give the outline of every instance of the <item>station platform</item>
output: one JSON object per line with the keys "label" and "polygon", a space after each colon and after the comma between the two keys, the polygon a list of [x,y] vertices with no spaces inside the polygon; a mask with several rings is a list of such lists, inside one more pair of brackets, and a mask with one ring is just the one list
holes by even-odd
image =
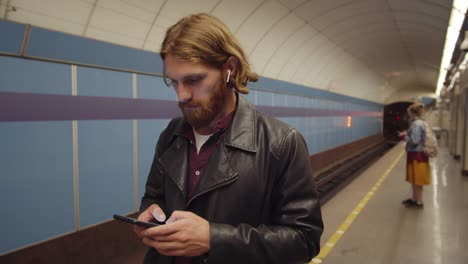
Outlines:
{"label": "station platform", "polygon": [[446,148],[441,148],[438,156],[431,160],[431,185],[425,186],[423,192],[424,208],[406,208],[401,202],[411,196],[411,185],[405,181],[406,167],[406,154],[402,142],[389,151],[324,205],[322,209],[325,228],[321,243],[322,247],[320,254],[309,263],[386,264],[408,263],[415,264],[432,264],[446,263],[455,264],[468,263],[468,178],[461,175],[460,163],[452,158]]}

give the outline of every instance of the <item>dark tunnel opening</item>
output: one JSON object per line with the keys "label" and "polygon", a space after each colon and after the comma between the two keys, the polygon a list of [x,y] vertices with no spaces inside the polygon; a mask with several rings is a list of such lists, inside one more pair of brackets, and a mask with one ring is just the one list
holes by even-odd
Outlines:
{"label": "dark tunnel opening", "polygon": [[384,107],[383,133],[383,135],[390,143],[395,144],[400,140],[398,133],[403,131],[407,129],[409,124],[408,121],[407,109],[413,102],[397,102],[395,103],[389,104]]}

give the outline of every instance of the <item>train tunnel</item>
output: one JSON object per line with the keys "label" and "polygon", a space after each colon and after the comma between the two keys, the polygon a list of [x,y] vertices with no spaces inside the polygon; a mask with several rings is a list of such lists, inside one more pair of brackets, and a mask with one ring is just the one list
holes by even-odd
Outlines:
{"label": "train tunnel", "polygon": [[386,104],[384,108],[383,131],[383,135],[389,140],[393,142],[400,141],[399,133],[404,131],[408,129],[409,124],[408,119],[407,109],[413,102],[397,102],[387,105]]}

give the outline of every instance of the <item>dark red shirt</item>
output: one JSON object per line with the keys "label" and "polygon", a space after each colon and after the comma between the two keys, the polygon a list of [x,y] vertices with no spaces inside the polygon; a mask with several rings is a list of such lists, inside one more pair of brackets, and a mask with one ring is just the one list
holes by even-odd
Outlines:
{"label": "dark red shirt", "polygon": [[199,153],[197,155],[197,150],[194,133],[192,128],[189,124],[185,124],[182,129],[181,135],[189,139],[190,143],[189,170],[189,183],[187,197],[191,198],[194,191],[200,179],[204,172],[210,158],[216,149],[218,145],[224,138],[226,130],[231,123],[234,115],[234,111],[222,119],[217,122],[215,126],[215,131],[212,136],[208,139],[200,149]]}
{"label": "dark red shirt", "polygon": [[[187,202],[192,196],[197,186],[200,179],[203,175],[210,158],[215,151],[220,142],[224,139],[226,131],[232,122],[234,115],[234,111],[217,122],[215,126],[215,132],[204,144],[200,149],[199,153],[197,155],[197,150],[193,128],[187,122],[182,128],[181,135],[189,139],[190,143],[189,166]],[[175,264],[191,264],[191,258],[185,257],[175,257]]]}

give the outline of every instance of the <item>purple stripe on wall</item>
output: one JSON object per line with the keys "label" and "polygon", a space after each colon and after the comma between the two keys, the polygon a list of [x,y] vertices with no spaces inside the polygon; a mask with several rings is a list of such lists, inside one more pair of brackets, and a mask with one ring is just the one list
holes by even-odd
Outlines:
{"label": "purple stripe on wall", "polygon": [[[23,93],[0,92],[0,121],[29,121],[74,120],[101,120],[124,119],[167,119],[182,115],[175,101],[151,99],[140,99],[111,97],[79,96]],[[308,108],[275,107],[271,106],[255,106],[258,110],[272,116],[279,117],[335,116],[382,116],[381,112],[348,111],[330,110]]]}
{"label": "purple stripe on wall", "polygon": [[180,110],[174,101],[145,99],[140,99],[108,97],[80,96],[40,94],[0,92],[0,121],[34,121],[57,120],[100,120],[123,119],[148,119],[171,118],[180,115]]}
{"label": "purple stripe on wall", "polygon": [[315,108],[297,108],[285,107],[263,106],[256,106],[256,109],[261,112],[266,113],[272,116],[277,117],[303,117],[334,116],[381,116],[384,115],[380,112],[353,111],[337,110],[330,110]]}

